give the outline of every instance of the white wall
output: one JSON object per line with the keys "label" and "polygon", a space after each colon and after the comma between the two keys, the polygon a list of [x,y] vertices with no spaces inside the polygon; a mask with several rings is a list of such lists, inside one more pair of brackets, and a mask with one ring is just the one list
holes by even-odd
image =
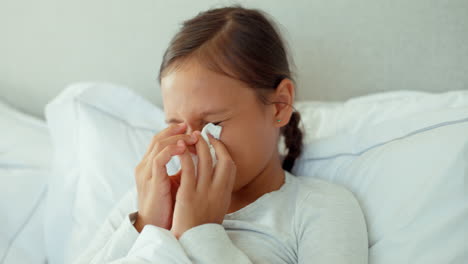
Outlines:
{"label": "white wall", "polygon": [[355,0],[269,1],[265,0],[245,1],[175,1],[135,0],[130,1],[110,0],[46,0],[40,1],[0,0],[0,99],[8,101],[27,112],[42,117],[44,105],[69,83],[79,81],[110,81],[128,86],[157,104],[161,103],[156,77],[162,55],[170,39],[182,21],[205,9],[231,3],[242,3],[247,7],[260,7],[274,16],[282,25],[296,62],[298,81],[298,99],[331,100],[341,100],[355,96],[387,90],[412,89],[431,91],[443,91],[468,88],[468,0],[431,1],[427,0]]}

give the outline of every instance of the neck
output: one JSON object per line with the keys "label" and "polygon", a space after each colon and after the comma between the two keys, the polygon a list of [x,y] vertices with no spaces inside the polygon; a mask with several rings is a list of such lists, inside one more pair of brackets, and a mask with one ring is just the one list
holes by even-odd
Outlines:
{"label": "neck", "polygon": [[266,193],[274,191],[280,189],[283,184],[284,184],[285,180],[284,170],[282,169],[279,155],[275,155],[272,158],[257,176],[253,178],[250,182],[237,191],[232,193],[231,204],[228,213],[234,212],[244,207],[253,202],[261,196]]}

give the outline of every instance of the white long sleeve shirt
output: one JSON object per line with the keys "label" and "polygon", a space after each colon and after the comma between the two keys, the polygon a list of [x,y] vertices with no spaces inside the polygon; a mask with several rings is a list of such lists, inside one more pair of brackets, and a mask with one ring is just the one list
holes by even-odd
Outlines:
{"label": "white long sleeve shirt", "polygon": [[358,203],[353,194],[343,187],[310,177],[296,177],[285,170],[285,182],[280,189],[263,195],[252,203],[237,211],[226,215],[222,224],[205,224],[188,229],[178,240],[169,230],[147,224],[139,234],[133,226],[137,210],[137,196],[136,189],[131,190],[114,209],[100,229],[92,242],[74,263],[79,264],[97,263],[101,264],[142,263],[155,263],[159,264],[174,263],[180,264],[193,263],[213,264],[274,263],[292,263],[339,264],[350,263],[363,264],[368,263],[368,242],[365,219]]}

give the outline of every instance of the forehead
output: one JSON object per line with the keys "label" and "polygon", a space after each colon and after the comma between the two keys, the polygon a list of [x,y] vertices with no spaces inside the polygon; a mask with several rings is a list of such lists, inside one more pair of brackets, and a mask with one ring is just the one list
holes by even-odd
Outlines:
{"label": "forehead", "polygon": [[203,112],[219,109],[232,109],[248,102],[254,99],[254,92],[242,82],[224,75],[209,70],[194,61],[185,63],[178,69],[168,72],[161,80],[161,87],[164,109],[166,115],[193,113],[191,114],[199,114]]}

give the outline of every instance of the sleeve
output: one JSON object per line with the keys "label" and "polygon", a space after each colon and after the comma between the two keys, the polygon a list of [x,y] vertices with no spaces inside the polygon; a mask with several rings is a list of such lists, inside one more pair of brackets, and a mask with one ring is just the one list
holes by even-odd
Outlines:
{"label": "sleeve", "polygon": [[352,193],[344,188],[340,187],[331,193],[323,194],[319,194],[309,193],[300,205],[298,205],[296,213],[296,232],[298,239],[298,263],[312,263],[323,264],[327,263],[342,264],[368,264],[368,241],[367,230],[364,215],[358,202]]}
{"label": "sleeve", "polygon": [[133,226],[136,219],[137,211],[137,193],[135,187],[124,196],[124,197],[111,212],[88,247],[73,263],[76,264],[117,264],[130,263],[134,264],[153,263],[191,263],[180,244],[170,231],[162,228],[150,225],[145,226],[140,234]]}
{"label": "sleeve", "polygon": [[211,224],[204,224],[190,229],[183,233],[179,240],[185,251],[193,263],[201,263],[212,264],[223,263],[228,264],[232,263],[241,264],[250,264],[252,263],[244,253],[233,244],[222,225],[209,223]]}
{"label": "sleeve", "polygon": [[169,230],[151,225],[146,225],[139,234],[133,225],[136,218],[136,189],[125,196],[122,200],[110,214],[89,246],[73,263],[78,264],[121,264],[173,263],[182,264],[201,263],[205,264],[214,263],[251,263],[245,255],[233,245],[222,225],[214,224],[206,224],[189,229],[178,240]]}

